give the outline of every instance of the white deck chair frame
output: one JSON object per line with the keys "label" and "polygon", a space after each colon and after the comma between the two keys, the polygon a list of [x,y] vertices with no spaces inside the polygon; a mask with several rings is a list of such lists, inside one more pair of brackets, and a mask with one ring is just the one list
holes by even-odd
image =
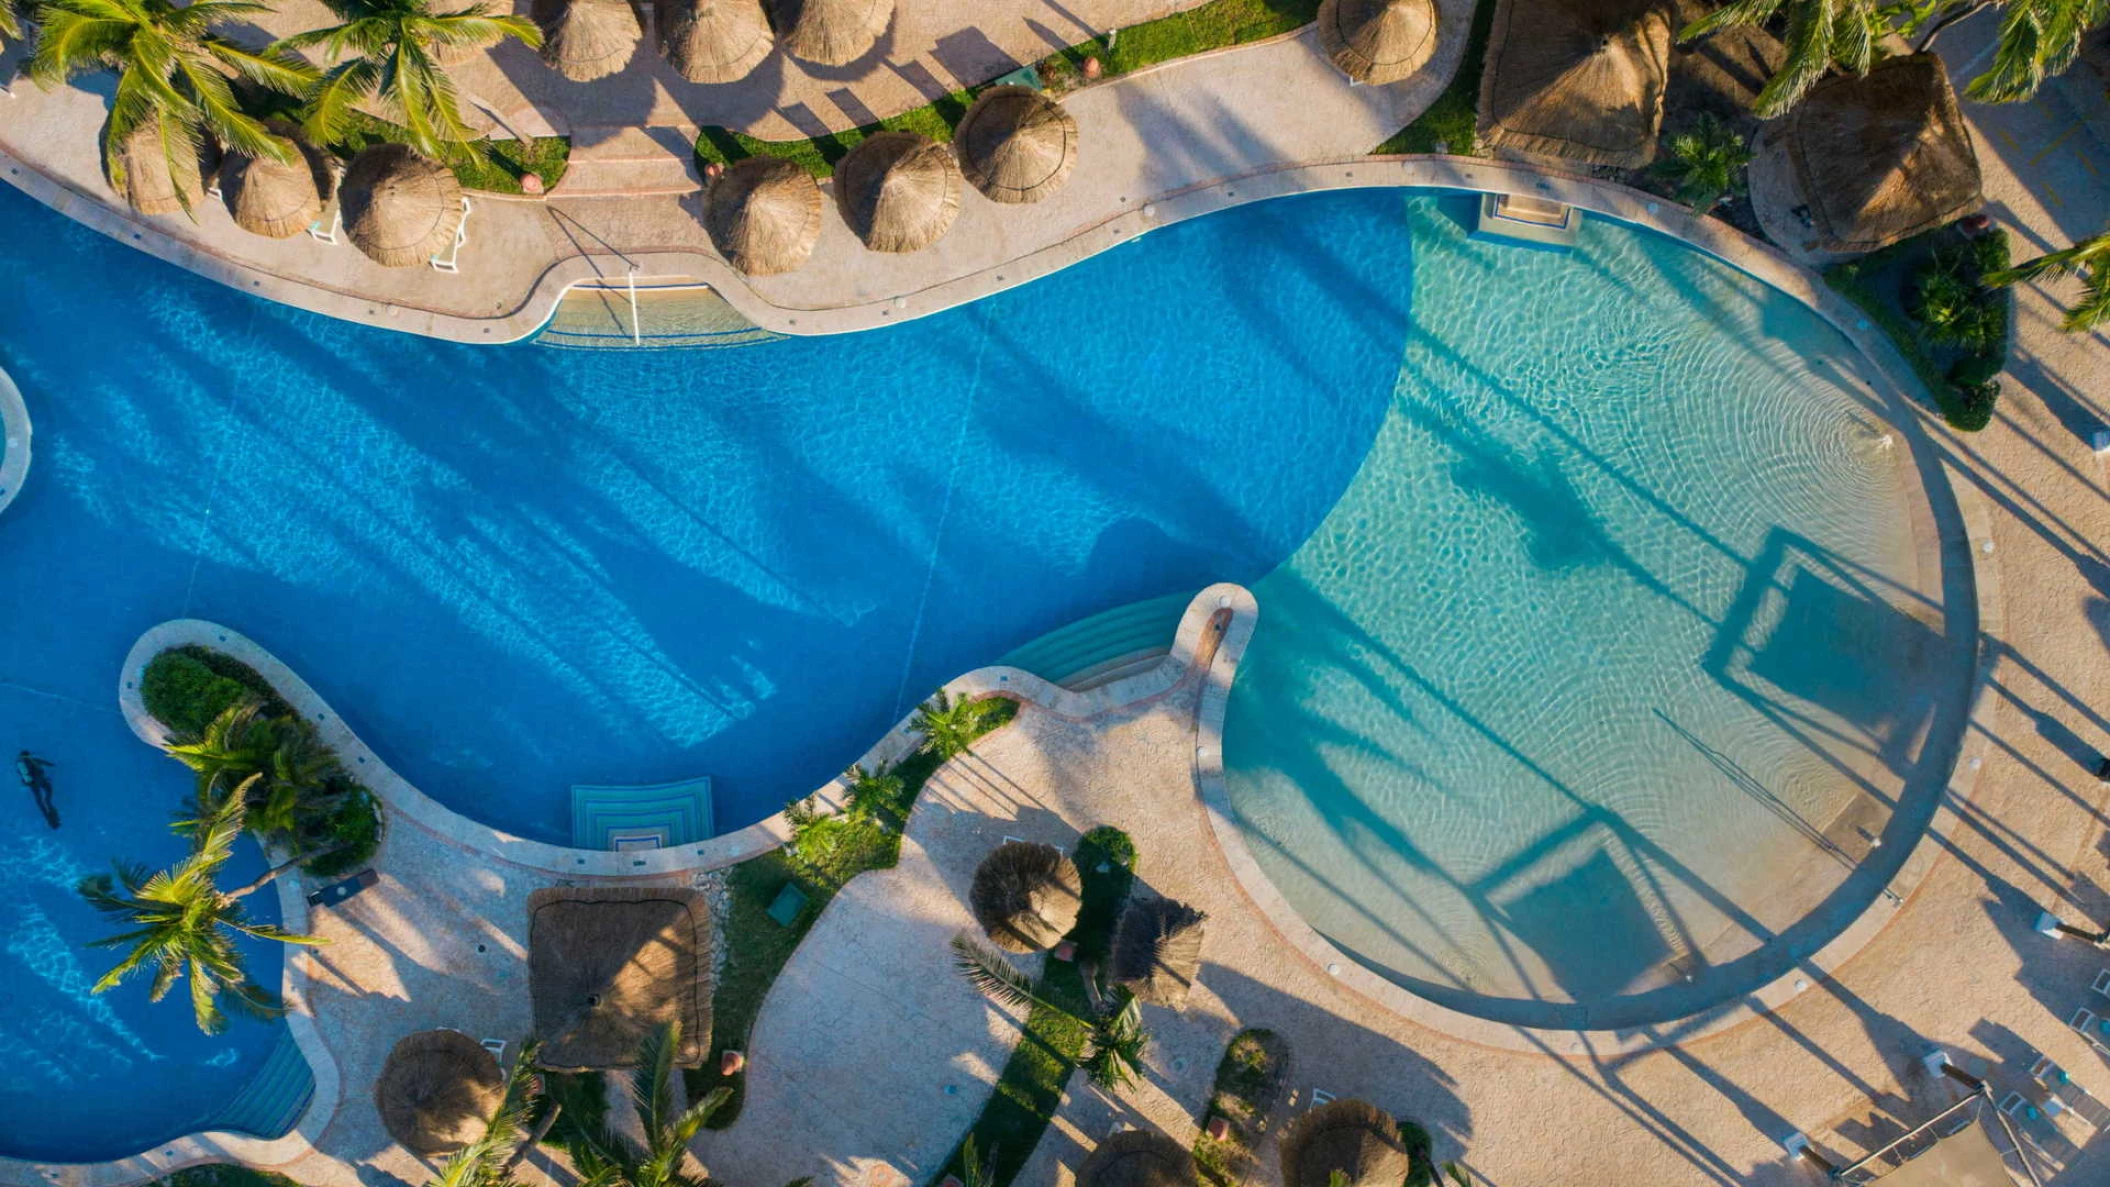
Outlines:
{"label": "white deck chair frame", "polygon": [[2097,1028],[2097,1015],[2084,1007],[2075,1011],[2068,1021],[2069,1028],[2084,1037],[2097,1052],[2110,1059],[2110,1046],[2106,1046],[2098,1035]]}
{"label": "white deck chair frame", "polygon": [[459,274],[459,253],[468,240],[468,228],[473,209],[467,195],[460,198],[462,216],[449,249],[430,257],[429,262],[435,270],[452,274]]}

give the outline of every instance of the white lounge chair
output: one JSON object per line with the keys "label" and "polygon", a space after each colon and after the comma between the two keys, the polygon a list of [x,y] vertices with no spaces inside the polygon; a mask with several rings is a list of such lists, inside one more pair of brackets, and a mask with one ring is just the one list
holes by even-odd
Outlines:
{"label": "white lounge chair", "polygon": [[2086,1008],[2080,1008],[2068,1020],[2069,1028],[2083,1036],[2098,1053],[2110,1059],[2110,1047],[2104,1044],[2098,1016]]}
{"label": "white lounge chair", "polygon": [[342,228],[342,213],[337,201],[333,198],[318,219],[310,225],[307,232],[313,239],[330,246],[337,246]]}
{"label": "white lounge chair", "polygon": [[489,1051],[502,1063],[507,1045],[507,1040],[496,1038],[485,1038],[480,1041],[480,1046]]}
{"label": "white lounge chair", "polygon": [[2093,991],[2106,997],[2110,997],[2110,968],[2105,968],[2096,975],[2091,985]]}
{"label": "white lounge chair", "polygon": [[472,207],[467,195],[460,198],[462,210],[462,217],[457,227],[451,246],[446,250],[430,257],[429,262],[435,270],[450,273],[459,273],[458,260],[460,251],[468,239],[468,229]]}

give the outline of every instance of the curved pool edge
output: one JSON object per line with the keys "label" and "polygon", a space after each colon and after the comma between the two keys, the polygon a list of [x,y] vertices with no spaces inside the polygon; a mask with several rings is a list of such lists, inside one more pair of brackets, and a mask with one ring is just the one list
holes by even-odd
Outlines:
{"label": "curved pool edge", "polygon": [[[1893,426],[1911,434],[1914,545],[1921,569],[1934,564],[1938,587],[1949,586],[1948,563],[1965,565],[1975,622],[1955,758],[1928,822],[1894,876],[1859,914],[1812,955],[1756,989],[1673,1021],[1622,1029],[1543,1029],[1496,1021],[1439,1005],[1369,970],[1326,939],[1293,908],[1250,853],[1224,778],[1222,740],[1231,686],[1262,609],[1250,591],[1240,589],[1243,600],[1212,662],[1196,722],[1195,789],[1209,824],[1208,832],[1248,900],[1296,955],[1379,1007],[1458,1040],[1520,1053],[1594,1059],[1698,1042],[1786,1006],[1853,959],[1904,909],[1947,849],[1998,731],[1999,698],[1985,695],[1993,661],[1982,642],[2004,625],[2003,599],[1986,496],[1974,487],[1949,481],[1946,454],[1923,428],[1939,424],[1916,385],[1898,380],[1911,372],[1893,344],[1812,272],[1730,226],[1622,185],[1479,160],[1446,157],[1466,189],[1528,192],[1485,183],[1536,178],[1529,191],[1677,239],[1806,306],[1843,337],[1861,357],[1865,392],[1893,418],[1912,417],[1918,424]],[[1350,177],[1340,165],[1344,187],[1389,184]],[[1954,514],[1942,516],[1933,500],[1946,495]],[[1410,168],[1429,158],[1399,158],[1392,162]]]}
{"label": "curved pool edge", "polygon": [[4,447],[0,447],[0,512],[4,512],[15,499],[24,485],[32,460],[33,429],[25,402],[16,384],[4,369],[0,369],[0,439],[4,439]]}

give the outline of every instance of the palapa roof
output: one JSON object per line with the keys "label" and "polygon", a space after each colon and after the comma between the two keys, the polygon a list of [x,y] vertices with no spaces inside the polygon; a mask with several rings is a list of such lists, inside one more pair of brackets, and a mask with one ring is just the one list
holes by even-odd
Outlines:
{"label": "palapa roof", "polygon": [[1410,77],[1430,61],[1437,44],[1438,13],[1432,0],[1323,0],[1317,17],[1321,44],[1331,59],[1352,81],[1379,86]]}
{"label": "palapa roof", "polygon": [[215,164],[210,142],[192,148],[182,130],[170,125],[165,143],[158,123],[151,119],[138,125],[120,141],[113,156],[105,161],[106,174],[113,189],[141,214],[156,215],[196,209],[205,195],[205,179]]}
{"label": "palapa roof", "polygon": [[274,140],[293,155],[290,163],[231,152],[221,169],[220,176],[223,201],[236,224],[255,234],[280,239],[299,234],[318,219],[335,186],[331,171],[320,153],[297,136],[290,125],[275,122],[269,126]]}
{"label": "palapa roof", "polygon": [[1795,195],[1809,208],[1821,249],[1837,252],[1868,252],[1945,224],[1977,208],[1982,202],[1980,166],[1941,59],[1929,53],[1888,59],[1874,65],[1866,77],[1838,76],[1820,83],[1766,135],[1774,151],[1760,153],[1754,169],[1789,170]]}
{"label": "palapa roof", "polygon": [[768,56],[773,47],[773,36],[759,0],[661,0],[657,12],[660,53],[688,81],[705,84],[730,82],[746,76]]}
{"label": "palapa roof", "polygon": [[1643,167],[1653,159],[1661,122],[1672,33],[1665,0],[1498,0],[1481,83],[1478,136],[1485,145],[1515,152],[1629,169]]}
{"label": "palapa roof", "polygon": [[452,1030],[426,1030],[403,1037],[390,1052],[374,1088],[376,1106],[390,1135],[417,1154],[440,1154],[458,1151],[481,1137],[504,1097],[504,1074],[494,1054],[464,1033]]}
{"label": "palapa roof", "polygon": [[452,171],[402,145],[381,143],[361,151],[350,164],[339,186],[339,198],[346,234],[360,251],[385,266],[398,267],[420,264],[450,245],[464,215],[459,185]]}
{"label": "palapa roof", "polygon": [[545,35],[540,53],[547,64],[572,81],[588,82],[617,73],[630,61],[643,34],[637,13],[627,0],[532,0],[532,16]]}
{"label": "palapa roof", "polygon": [[1194,1187],[1198,1181],[1196,1165],[1190,1151],[1159,1131],[1131,1129],[1113,1134],[1099,1144],[1085,1162],[1077,1175],[1079,1187]]}
{"label": "palapa roof", "polygon": [[1060,104],[1037,91],[1021,86],[998,86],[985,91],[962,118],[954,137],[964,178],[992,200],[1009,203],[1036,203],[1063,186],[1076,162],[1078,147],[1077,122]]}
{"label": "palapa roof", "polygon": [[1053,846],[1013,840],[996,848],[977,866],[970,892],[970,906],[980,926],[997,946],[1011,952],[1024,953],[1051,948],[1076,926],[1082,898],[1082,878],[1073,862]]}
{"label": "palapa roof", "polygon": [[931,245],[948,230],[958,213],[961,174],[951,152],[923,136],[903,131],[882,131],[855,146],[837,165],[834,175],[835,198],[842,217],[869,249],[885,252],[912,252]]}
{"label": "palapa roof", "polygon": [[540,1063],[556,1070],[594,1070],[633,1066],[642,1041],[671,1022],[681,1025],[681,1044],[674,1061],[681,1066],[700,1066],[709,1047],[712,1021],[713,936],[710,912],[699,893],[680,888],[568,887],[538,890],[529,897],[529,974],[535,1034],[543,1041]]}
{"label": "palapa roof", "polygon": [[810,257],[821,228],[823,200],[818,184],[805,168],[785,159],[762,156],[736,161],[708,185],[704,226],[714,245],[732,266],[749,275],[770,275],[797,269]]}
{"label": "palapa roof", "polygon": [[1183,903],[1163,897],[1132,903],[1124,912],[1118,925],[1111,961],[1113,978],[1145,1003],[1176,1008],[1183,1004],[1199,972],[1203,945],[1205,914]]}
{"label": "palapa roof", "polygon": [[820,65],[841,66],[854,62],[869,52],[885,34],[894,12],[893,0],[781,0],[776,11],[784,49],[790,56]]}
{"label": "palapa roof", "polygon": [[1349,1099],[1317,1106],[1294,1121],[1279,1142],[1285,1187],[1329,1187],[1336,1172],[1346,1175],[1347,1187],[1399,1187],[1411,1169],[1411,1160],[1392,1117],[1365,1101]]}

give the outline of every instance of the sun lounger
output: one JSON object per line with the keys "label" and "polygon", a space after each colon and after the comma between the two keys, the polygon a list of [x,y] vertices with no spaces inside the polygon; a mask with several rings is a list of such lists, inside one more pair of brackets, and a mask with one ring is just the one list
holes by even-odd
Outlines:
{"label": "sun lounger", "polygon": [[2069,1074],[2047,1056],[2040,1056],[2031,1067],[2030,1076],[2043,1086],[2046,1092],[2060,1101],[2076,1116],[2093,1128],[2102,1129],[2110,1125],[2110,1108],[2072,1080]]}
{"label": "sun lounger", "polygon": [[2091,985],[2093,991],[2106,997],[2110,997],[2110,967],[2100,971],[2095,977]]}
{"label": "sun lounger", "polygon": [[472,208],[469,198],[464,196],[460,199],[463,215],[457,226],[451,247],[430,257],[429,262],[435,270],[450,273],[459,273],[458,260],[460,251],[468,239],[468,229]]}
{"label": "sun lounger", "polygon": [[314,907],[335,907],[378,883],[378,875],[374,870],[368,869],[350,877],[316,890],[307,896],[307,902]]}
{"label": "sun lounger", "polygon": [[2110,1034],[2105,1028],[2110,1026],[2088,1009],[2080,1008],[2068,1020],[2069,1028],[2085,1037],[2100,1055],[2110,1058],[2110,1046],[2106,1046],[2104,1041]]}
{"label": "sun lounger", "polygon": [[485,1038],[480,1041],[480,1046],[489,1051],[502,1063],[507,1045],[507,1040],[496,1038]]}

